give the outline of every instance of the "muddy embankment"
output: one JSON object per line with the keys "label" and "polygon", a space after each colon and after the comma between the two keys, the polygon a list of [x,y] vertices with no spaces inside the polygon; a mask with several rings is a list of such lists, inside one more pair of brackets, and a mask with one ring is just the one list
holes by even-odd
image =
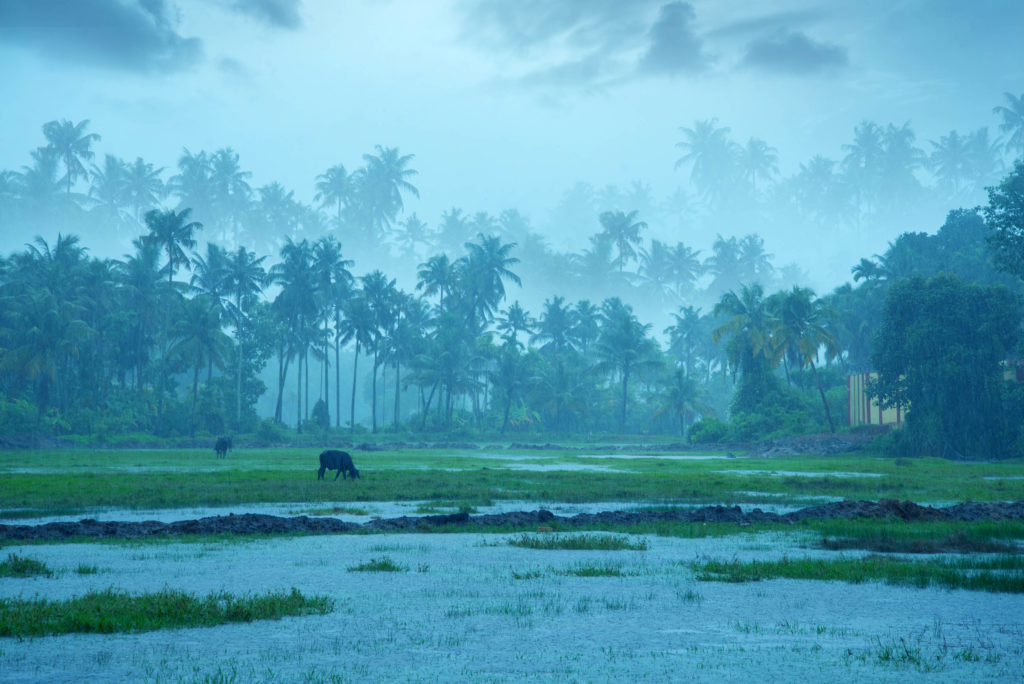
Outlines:
{"label": "muddy embankment", "polygon": [[913,502],[885,499],[878,501],[844,501],[808,507],[783,514],[765,512],[757,507],[745,512],[738,506],[713,506],[645,511],[610,511],[570,516],[558,516],[545,509],[497,514],[471,515],[465,513],[376,519],[363,523],[348,522],[333,518],[301,516],[289,517],[255,514],[216,516],[166,523],[155,521],[138,522],[83,520],[35,525],[0,525],[0,540],[56,540],[79,537],[136,539],[145,537],[227,533],[240,535],[297,533],[306,534],[328,534],[366,532],[415,532],[430,531],[442,526],[478,527],[503,526],[522,528],[558,526],[568,528],[600,524],[628,525],[664,521],[697,522],[719,522],[746,525],[758,522],[792,523],[809,519],[891,518],[902,520],[962,521],[1024,519],[1024,500],[1013,503],[964,503],[940,508],[919,505]]}

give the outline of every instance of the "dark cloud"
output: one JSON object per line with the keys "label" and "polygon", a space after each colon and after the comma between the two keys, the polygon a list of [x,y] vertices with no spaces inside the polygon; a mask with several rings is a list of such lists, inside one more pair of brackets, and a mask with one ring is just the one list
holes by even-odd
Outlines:
{"label": "dark cloud", "polygon": [[725,38],[748,38],[752,35],[761,35],[791,29],[796,26],[800,26],[819,21],[828,16],[822,9],[779,12],[766,14],[731,22],[707,32],[706,37],[710,39]]}
{"label": "dark cloud", "polygon": [[276,28],[289,29],[298,29],[303,25],[300,13],[301,0],[234,0],[229,4],[230,8]]}
{"label": "dark cloud", "polygon": [[674,2],[662,6],[658,18],[648,33],[650,44],[646,53],[639,63],[639,68],[642,72],[671,75],[680,74],[695,74],[704,70],[708,64],[708,59],[703,53],[702,42],[693,29],[692,24],[696,16],[693,7],[687,2]]}
{"label": "dark cloud", "polygon": [[463,15],[463,38],[486,48],[522,52],[548,48],[557,43],[567,43],[578,48],[620,49],[626,45],[638,42],[646,26],[651,11],[660,4],[661,0],[636,0],[629,2],[617,0],[465,0],[460,5]]}
{"label": "dark cloud", "polygon": [[741,67],[795,75],[810,75],[847,66],[848,60],[846,50],[840,46],[814,41],[801,32],[789,31],[780,31],[769,37],[757,39],[749,43],[741,62]]}
{"label": "dark cloud", "polygon": [[167,73],[191,68],[202,59],[202,42],[198,39],[181,36],[174,26],[166,3],[161,0],[0,0],[0,42],[23,46],[51,59],[144,73]]}

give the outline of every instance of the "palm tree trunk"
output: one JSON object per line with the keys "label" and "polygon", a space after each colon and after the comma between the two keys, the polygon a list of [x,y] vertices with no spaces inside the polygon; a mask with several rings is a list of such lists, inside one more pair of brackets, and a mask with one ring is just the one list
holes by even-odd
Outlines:
{"label": "palm tree trunk", "polygon": [[327,418],[327,426],[329,429],[329,350],[328,346],[329,342],[325,336],[323,352],[324,378],[324,402],[325,412],[324,414]]}
{"label": "palm tree trunk", "polygon": [[622,380],[622,401],[620,423],[620,434],[625,434],[625,428],[627,408],[627,398],[629,374],[624,372]]}
{"label": "palm tree trunk", "polygon": [[829,424],[831,433],[836,433],[835,427],[827,401],[821,383],[820,378],[817,372],[815,364],[812,359],[810,363],[823,404]]}
{"label": "palm tree trunk", "polygon": [[378,361],[378,353],[376,349],[374,351],[374,356],[372,378],[371,406],[372,426],[372,433],[377,434],[377,383]]}
{"label": "palm tree trunk", "polygon": [[429,395],[426,400],[424,408],[423,408],[421,424],[421,431],[426,429],[425,428],[431,401],[440,381],[435,381],[432,387]]}
{"label": "palm tree trunk", "polygon": [[201,367],[201,357],[197,362],[194,368],[192,405],[190,419],[190,437],[194,437],[195,433],[195,413],[197,402],[198,384],[198,380]]}
{"label": "palm tree trunk", "polygon": [[350,432],[354,433],[354,421],[355,403],[356,391],[357,373],[358,359],[360,348],[359,340],[357,339],[355,348],[353,370],[353,375],[350,408]]}
{"label": "palm tree trunk", "polygon": [[336,361],[335,365],[336,371],[336,427],[339,431],[341,429],[340,422],[340,340],[336,335],[335,342],[335,353]]}
{"label": "palm tree trunk", "polygon": [[395,431],[397,431],[399,427],[400,405],[400,365],[396,360],[395,377],[395,388],[394,411],[394,417],[393,415]]}
{"label": "palm tree trunk", "polygon": [[297,430],[300,435],[302,432],[302,377],[303,355],[301,352],[297,354]]}

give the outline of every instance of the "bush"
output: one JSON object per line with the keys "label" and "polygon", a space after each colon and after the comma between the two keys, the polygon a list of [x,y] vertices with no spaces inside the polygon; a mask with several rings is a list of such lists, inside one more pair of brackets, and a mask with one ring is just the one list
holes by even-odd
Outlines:
{"label": "bush", "polygon": [[273,419],[269,418],[265,418],[260,423],[256,431],[256,437],[258,441],[270,444],[277,444],[285,441],[284,433],[280,426],[275,423]]}
{"label": "bush", "polygon": [[702,419],[693,425],[688,432],[689,441],[694,444],[711,443],[717,443],[723,441],[729,432],[729,426],[714,417],[709,417]]}

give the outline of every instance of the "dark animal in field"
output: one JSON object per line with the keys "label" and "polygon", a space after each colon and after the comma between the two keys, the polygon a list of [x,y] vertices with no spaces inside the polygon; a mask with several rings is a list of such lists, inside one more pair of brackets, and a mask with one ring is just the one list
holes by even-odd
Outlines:
{"label": "dark animal in field", "polygon": [[224,458],[229,450],[233,448],[231,436],[222,436],[217,439],[215,445],[215,453],[218,458]]}
{"label": "dark animal in field", "polygon": [[359,471],[354,466],[351,456],[346,451],[332,450],[325,450],[319,455],[320,467],[318,471],[318,479],[324,479],[325,470],[338,470],[335,481],[339,475],[344,475],[345,479],[349,476],[355,479],[360,477]]}

